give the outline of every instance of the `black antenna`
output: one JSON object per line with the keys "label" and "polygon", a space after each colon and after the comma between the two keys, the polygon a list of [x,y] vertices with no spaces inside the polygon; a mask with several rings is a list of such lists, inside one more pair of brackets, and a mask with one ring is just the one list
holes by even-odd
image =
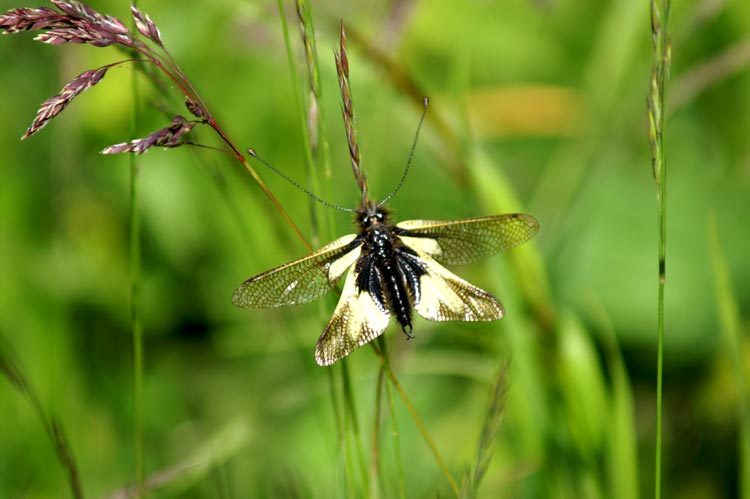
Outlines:
{"label": "black antenna", "polygon": [[262,164],[280,176],[291,184],[304,192],[313,199],[326,206],[337,210],[351,213],[356,212],[356,210],[335,205],[322,199],[295,181],[259,156],[254,149],[251,148],[247,150],[248,154],[255,158]]}
{"label": "black antenna", "polygon": [[423,111],[418,125],[405,169],[403,174],[396,188],[384,199],[376,207],[380,207],[389,201],[397,193],[404,183],[411,165],[413,158],[419,135],[427,110],[429,102],[429,97],[425,97],[423,101]]}

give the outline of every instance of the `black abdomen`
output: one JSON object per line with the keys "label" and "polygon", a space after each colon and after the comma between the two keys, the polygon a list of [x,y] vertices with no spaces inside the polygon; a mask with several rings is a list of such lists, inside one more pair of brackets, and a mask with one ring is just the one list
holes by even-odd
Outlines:
{"label": "black abdomen", "polygon": [[389,228],[381,226],[371,230],[367,234],[361,258],[362,265],[359,269],[358,287],[362,290],[367,290],[381,309],[388,309],[395,315],[404,333],[411,337],[411,313],[414,305],[420,298],[419,277],[424,274],[424,270],[409,248],[402,246]]}
{"label": "black abdomen", "polygon": [[411,337],[411,331],[412,327],[411,322],[411,313],[412,307],[411,298],[408,293],[395,256],[385,262],[382,268],[382,272],[386,282],[385,284],[386,296],[389,306],[401,326],[404,333]]}

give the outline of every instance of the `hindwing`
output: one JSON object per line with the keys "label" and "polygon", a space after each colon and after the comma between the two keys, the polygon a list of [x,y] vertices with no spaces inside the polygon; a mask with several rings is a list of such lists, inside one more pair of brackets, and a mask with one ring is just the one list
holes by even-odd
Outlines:
{"label": "hindwing", "polygon": [[329,365],[344,357],[358,347],[365,344],[382,334],[388,326],[390,319],[390,313],[379,298],[375,299],[368,289],[359,287],[360,277],[360,272],[372,272],[367,278],[368,283],[373,279],[378,279],[377,270],[371,265],[362,265],[358,264],[348,273],[341,296],[331,318],[316,345],[315,356],[317,363],[322,366]]}
{"label": "hindwing", "polygon": [[407,257],[417,260],[418,264],[424,269],[424,273],[419,277],[419,293],[415,299],[414,308],[418,314],[426,319],[434,321],[490,321],[502,318],[504,314],[504,309],[502,305],[494,296],[480,288],[460,278],[448,270],[427,254],[418,250],[414,250],[415,254]]}

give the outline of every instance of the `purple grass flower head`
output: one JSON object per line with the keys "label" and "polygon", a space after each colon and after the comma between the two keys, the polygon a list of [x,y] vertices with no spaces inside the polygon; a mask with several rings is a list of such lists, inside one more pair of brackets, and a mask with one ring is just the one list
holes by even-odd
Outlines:
{"label": "purple grass flower head", "polygon": [[101,151],[102,154],[114,154],[130,152],[140,155],[153,147],[175,148],[189,143],[181,138],[193,129],[196,123],[188,120],[177,114],[172,120],[171,124],[167,127],[156,131],[146,137],[126,142],[116,144],[108,147]]}
{"label": "purple grass flower head", "polygon": [[112,66],[108,65],[97,69],[86,71],[77,76],[58,93],[44,102],[39,109],[35,118],[21,139],[25,139],[39,131],[42,128],[53,118],[59,114],[69,105],[72,100],[84,91],[99,83]]}
{"label": "purple grass flower head", "polygon": [[116,44],[132,47],[135,43],[135,38],[123,22],[115,17],[102,14],[82,3],[76,1],[51,0],[58,10],[44,7],[36,8],[18,8],[10,10],[0,17],[0,29],[3,29],[5,34],[23,31],[42,31],[34,40],[51,45],[60,45],[66,43],[90,44],[97,47],[103,47]]}
{"label": "purple grass flower head", "polygon": [[148,14],[141,12],[138,8],[131,4],[131,11],[137,28],[141,35],[151,40],[159,46],[163,46],[161,38],[161,34],[159,30]]}

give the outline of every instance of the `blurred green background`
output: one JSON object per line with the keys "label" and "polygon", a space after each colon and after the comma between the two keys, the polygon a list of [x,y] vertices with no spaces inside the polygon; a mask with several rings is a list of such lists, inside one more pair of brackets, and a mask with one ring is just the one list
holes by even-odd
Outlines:
{"label": "blurred green background", "polygon": [[[390,193],[403,171],[420,111],[409,84],[432,99],[409,179],[390,204],[397,219],[453,219],[518,210],[534,215],[542,228],[531,244],[456,272],[499,297],[507,307],[506,319],[490,324],[432,323],[416,319],[416,341],[406,342],[394,326],[386,334],[396,373],[457,480],[471,466],[496,372],[507,364],[507,396],[493,460],[479,490],[479,497],[649,497],[653,492],[656,356],[657,261],[655,193],[647,134],[646,103],[652,59],[648,2],[583,0],[312,2],[321,66],[321,102],[332,160],[332,178],[321,180],[333,203],[354,207],[359,199],[349,166],[331,47],[337,43],[339,18],[348,24],[352,86],[364,167],[375,199]],[[339,442],[332,406],[331,381],[340,399],[341,368],[319,369],[313,360],[314,345],[336,303],[334,295],[318,303],[280,310],[244,311],[231,305],[231,292],[246,278],[306,253],[246,171],[229,157],[209,150],[151,150],[138,159],[142,258],[141,298],[145,343],[143,432],[146,474],[163,482],[149,497],[344,497],[364,494],[347,470],[358,467],[354,434]],[[34,138],[19,140],[41,103],[81,72],[125,57],[113,48],[41,45],[22,34],[0,38],[0,327],[4,352],[22,367],[46,412],[65,428],[87,497],[106,497],[134,483],[133,370],[129,296],[129,158],[98,155],[103,147],[132,138],[131,70],[116,68]],[[750,348],[750,2],[676,1],[673,19],[673,65],[668,97],[667,148],[669,174],[665,368],[664,496],[696,499],[740,497],[750,461],[741,452],[742,405],[748,403]],[[237,145],[252,148],[296,180],[308,182],[294,79],[305,89],[304,52],[293,4],[285,5],[299,74],[290,73],[277,5],[271,1],[139,1],[160,27],[165,43]],[[39,419],[15,385],[0,379],[0,498],[68,496],[67,478]],[[450,497],[452,491],[402,402],[395,403],[407,497]],[[259,165],[259,174],[316,247],[353,230],[348,215],[336,212],[312,218],[308,197]],[[370,462],[379,361],[366,346],[347,359],[365,459]],[[142,80],[140,136],[167,125],[171,114],[187,114],[176,91],[171,101]],[[382,498],[398,496],[398,467],[387,409],[383,411],[381,435]],[[130,22],[127,2],[91,1],[91,6]],[[334,220],[334,226],[316,238],[313,219]],[[0,0],[0,11],[27,5],[21,0]],[[197,135],[203,143],[216,144],[208,128]]]}

